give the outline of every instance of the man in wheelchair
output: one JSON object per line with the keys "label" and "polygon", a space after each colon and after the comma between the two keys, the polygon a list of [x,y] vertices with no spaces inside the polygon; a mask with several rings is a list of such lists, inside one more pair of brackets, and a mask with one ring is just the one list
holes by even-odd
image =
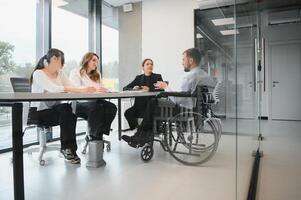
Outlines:
{"label": "man in wheelchair", "polygon": [[[142,147],[147,143],[153,140],[154,136],[153,129],[153,120],[156,114],[157,106],[160,105],[160,106],[165,105],[169,107],[182,107],[192,109],[195,104],[195,99],[190,96],[196,89],[198,85],[202,85],[214,87],[216,83],[205,71],[201,69],[200,64],[201,59],[201,55],[198,49],[194,48],[190,48],[183,52],[183,58],[182,62],[184,69],[185,74],[181,82],[181,87],[179,92],[188,94],[187,97],[175,97],[176,95],[167,99],[155,98],[149,101],[146,108],[141,125],[139,126],[137,132],[133,136],[123,135],[122,138],[125,141],[131,146],[135,148]],[[174,91],[167,83],[162,81],[158,81],[155,85],[156,89],[162,89],[168,92],[172,92]]]}

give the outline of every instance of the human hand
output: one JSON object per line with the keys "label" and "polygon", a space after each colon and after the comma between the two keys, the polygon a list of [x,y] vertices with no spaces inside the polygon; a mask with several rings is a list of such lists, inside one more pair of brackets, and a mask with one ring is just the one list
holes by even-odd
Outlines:
{"label": "human hand", "polygon": [[142,90],[145,92],[149,92],[150,88],[146,86],[141,86]]}
{"label": "human hand", "polygon": [[101,87],[96,88],[96,92],[108,92],[108,89],[104,87],[101,86]]}
{"label": "human hand", "polygon": [[83,89],[82,87],[82,92],[85,93],[91,93],[96,92],[96,88],[94,87],[84,87]]}
{"label": "human hand", "polygon": [[139,90],[140,88],[140,86],[135,86],[134,85],[133,90]]}
{"label": "human hand", "polygon": [[166,89],[168,85],[167,84],[166,82],[162,81],[157,81],[154,85],[156,89]]}

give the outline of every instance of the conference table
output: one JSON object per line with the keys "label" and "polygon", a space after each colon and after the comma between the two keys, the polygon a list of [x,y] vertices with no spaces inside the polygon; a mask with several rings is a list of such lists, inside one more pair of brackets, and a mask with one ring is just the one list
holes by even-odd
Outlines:
{"label": "conference table", "polygon": [[118,139],[121,140],[121,98],[130,98],[148,96],[156,96],[161,92],[152,92],[130,91],[124,91],[122,92],[94,93],[85,94],[77,93],[27,93],[23,92],[9,93],[0,93],[0,106],[8,107],[12,107],[12,136],[13,170],[14,192],[14,200],[25,200],[24,187],[24,177],[23,154],[23,119],[22,121],[23,102],[42,101],[50,101],[59,100],[63,101],[76,100],[111,99],[118,99]]}

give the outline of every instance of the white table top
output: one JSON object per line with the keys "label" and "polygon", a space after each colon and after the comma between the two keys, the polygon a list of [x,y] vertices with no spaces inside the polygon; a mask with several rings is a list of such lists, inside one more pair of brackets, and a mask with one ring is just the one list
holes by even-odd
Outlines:
{"label": "white table top", "polygon": [[58,100],[79,100],[100,99],[112,99],[137,97],[150,96],[155,96],[161,92],[152,92],[130,91],[123,91],[121,92],[97,93],[27,93],[23,92],[9,93],[0,93],[0,102],[12,102],[33,101],[37,101]]}

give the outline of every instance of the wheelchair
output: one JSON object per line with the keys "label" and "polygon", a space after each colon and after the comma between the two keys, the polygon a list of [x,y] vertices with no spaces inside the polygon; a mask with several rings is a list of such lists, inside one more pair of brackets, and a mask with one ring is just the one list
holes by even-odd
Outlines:
{"label": "wheelchair", "polygon": [[204,163],[211,159],[217,150],[222,131],[221,121],[213,113],[211,108],[213,104],[217,104],[219,100],[218,97],[218,92],[219,84],[218,82],[214,88],[203,86],[197,86],[194,94],[179,92],[163,92],[158,95],[157,98],[171,97],[192,98],[195,102],[195,107],[191,109],[177,106],[176,107],[172,107],[164,105],[157,105],[156,116],[155,114],[153,125],[153,132],[154,136],[152,140],[144,145],[140,154],[142,160],[146,162],[152,159],[154,152],[153,147],[154,141],[159,142],[164,151],[169,152],[173,158],[182,163],[188,165],[199,165]]}

